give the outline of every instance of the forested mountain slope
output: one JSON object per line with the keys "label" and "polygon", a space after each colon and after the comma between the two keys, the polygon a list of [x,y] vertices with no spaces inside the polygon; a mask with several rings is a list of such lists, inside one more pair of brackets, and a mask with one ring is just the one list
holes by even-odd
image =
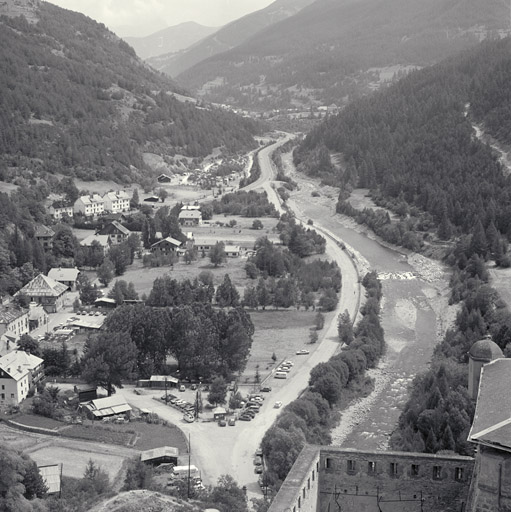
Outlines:
{"label": "forested mountain slope", "polygon": [[144,37],[123,37],[124,40],[134,48],[138,56],[144,59],[152,57],[179,51],[185,49],[211,34],[219,30],[219,27],[212,27],[206,26],[193,22],[186,22],[173,26],[169,27]]}
{"label": "forested mountain slope", "polygon": [[[167,78],[154,72],[138,58],[132,48],[103,26],[82,15],[56,7],[48,3],[33,5],[33,14],[39,21],[29,24],[24,17],[0,16],[0,179],[9,179],[24,170],[34,173],[62,173],[88,179],[104,178],[124,182],[135,180],[147,172],[143,159],[144,151],[165,155],[181,154],[192,157],[204,157],[215,147],[224,146],[229,150],[235,151],[253,144],[254,124],[222,111],[197,109],[194,104],[180,102],[173,96],[174,92],[185,92]],[[0,14],[6,12],[1,5]],[[32,7],[27,0],[27,10]]]}
{"label": "forested mountain slope", "polygon": [[[308,135],[294,155],[300,169],[308,173],[337,175],[338,183],[371,188],[379,195],[397,205],[403,202],[410,207],[414,206],[430,215],[432,221],[446,230],[441,236],[470,234],[479,223],[495,238],[495,228],[507,241],[511,236],[511,178],[505,173],[490,148],[477,140],[471,122],[472,118],[482,124],[491,135],[505,143],[511,142],[511,97],[509,85],[511,78],[511,38],[483,43],[478,47],[430,68],[413,73],[385,91],[352,103],[340,115],[329,119]],[[341,152],[346,164],[339,172],[331,165],[327,150]],[[491,250],[500,250],[497,243]]]}
{"label": "forested mountain slope", "polygon": [[170,76],[174,77],[201,61],[219,53],[229,50],[245,41],[258,32],[274,24],[295,14],[315,0],[277,0],[265,8],[247,15],[227,25],[208,37],[189,48],[175,54],[163,55],[149,59],[149,63],[157,69],[164,72]]}
{"label": "forested mountain slope", "polygon": [[339,102],[347,95],[353,95],[375,78],[375,74],[366,74],[368,69],[394,65],[429,65],[478,42],[492,30],[507,29],[509,24],[509,7],[501,0],[379,0],[318,0],[295,15],[259,32],[249,40],[233,49],[206,60],[178,76],[179,82],[195,91],[201,91],[209,100],[221,102],[228,97],[237,104],[246,106],[285,107],[296,101],[306,105],[311,98],[326,103]]}

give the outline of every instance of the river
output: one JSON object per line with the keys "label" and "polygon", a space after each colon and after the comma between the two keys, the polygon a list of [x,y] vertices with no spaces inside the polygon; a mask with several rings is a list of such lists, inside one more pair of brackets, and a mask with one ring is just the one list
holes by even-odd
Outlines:
{"label": "river", "polygon": [[[299,185],[299,190],[291,194],[290,206],[304,216],[314,219],[314,223],[328,230],[343,240],[357,260],[362,273],[369,269],[377,271],[383,286],[383,295],[381,319],[385,331],[386,353],[378,367],[368,371],[374,381],[375,389],[370,395],[349,406],[342,414],[340,422],[332,432],[333,444],[364,450],[387,449],[389,437],[397,424],[399,416],[407,400],[409,386],[416,374],[426,370],[431,359],[434,348],[442,334],[452,321],[455,313],[454,308],[448,306],[448,269],[436,261],[414,254],[385,246],[351,219],[334,213],[338,192],[332,187],[320,187],[318,181],[310,179],[296,173],[289,154],[283,157],[286,170]],[[319,198],[311,195],[313,191],[320,192]]]}

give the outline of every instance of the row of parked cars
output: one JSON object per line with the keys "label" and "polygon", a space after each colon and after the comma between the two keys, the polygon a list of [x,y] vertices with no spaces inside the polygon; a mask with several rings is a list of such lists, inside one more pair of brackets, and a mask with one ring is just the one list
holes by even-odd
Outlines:
{"label": "row of parked cars", "polygon": [[195,406],[189,402],[185,400],[181,399],[176,396],[172,394],[168,393],[169,394],[161,396],[161,400],[166,401],[167,404],[175,407],[192,416],[195,408]]}
{"label": "row of parked cars", "polygon": [[264,402],[264,397],[259,394],[250,394],[248,399],[240,413],[239,419],[243,421],[251,421],[259,411]]}

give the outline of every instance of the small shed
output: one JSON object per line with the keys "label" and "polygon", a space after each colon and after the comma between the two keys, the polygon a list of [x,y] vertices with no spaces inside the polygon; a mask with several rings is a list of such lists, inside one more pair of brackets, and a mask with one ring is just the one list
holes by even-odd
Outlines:
{"label": "small shed", "polygon": [[154,195],[153,195],[144,199],[144,202],[152,202],[154,203],[159,201],[159,197]]}
{"label": "small shed", "polygon": [[77,393],[78,397],[80,403],[91,401],[97,399],[97,390],[96,386],[80,385],[81,386],[74,385],[74,392]]}
{"label": "small shed", "polygon": [[222,407],[218,407],[213,410],[213,416],[215,421],[225,419],[226,415],[226,409]]}
{"label": "small shed", "polygon": [[163,173],[157,177],[157,181],[160,183],[170,183],[172,180],[171,176]]}
{"label": "small shed", "polygon": [[123,415],[131,413],[132,408],[127,403],[122,395],[116,395],[108,397],[93,400],[83,406],[87,414],[90,419],[101,419],[123,414]]}
{"label": "small shed", "polygon": [[173,447],[169,446],[165,446],[143,451],[141,454],[141,461],[147,464],[150,464],[156,466],[162,464],[166,464],[170,463],[176,465],[178,464],[179,451],[178,448]]}
{"label": "small shed", "polygon": [[62,466],[62,462],[57,464],[48,465],[42,466],[38,466],[39,472],[44,482],[48,489],[47,491],[47,495],[60,494],[61,490]]}
{"label": "small shed", "polygon": [[115,309],[117,306],[115,299],[106,297],[101,297],[97,299],[96,299],[94,303],[95,307],[100,307],[108,309]]}

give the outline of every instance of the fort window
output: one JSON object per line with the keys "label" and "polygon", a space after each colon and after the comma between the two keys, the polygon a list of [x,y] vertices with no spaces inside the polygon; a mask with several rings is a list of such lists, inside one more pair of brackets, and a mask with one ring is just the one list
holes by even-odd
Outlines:
{"label": "fort window", "polygon": [[415,464],[412,464],[411,467],[411,476],[417,477],[418,475],[419,477],[419,465]]}
{"label": "fort window", "polygon": [[315,472],[313,469],[312,474],[312,480],[315,481]]}
{"label": "fort window", "polygon": [[296,506],[293,507],[293,512],[296,512]]}
{"label": "fort window", "polygon": [[310,489],[311,485],[310,484],[311,481],[309,477],[308,480],[307,485],[307,489],[311,490]]}
{"label": "fort window", "polygon": [[299,496],[298,501],[298,509],[302,508],[301,507],[301,499]]}
{"label": "fort window", "polygon": [[352,473],[355,472],[356,469],[356,465],[354,460],[348,460],[347,463],[347,471]]}
{"label": "fort window", "polygon": [[463,468],[458,467],[456,468],[455,469],[455,480],[458,481],[462,481],[463,479]]}
{"label": "fort window", "polygon": [[306,491],[305,486],[302,491],[303,495],[304,500],[306,496]]}
{"label": "fort window", "polygon": [[325,468],[328,469],[332,469],[333,467],[333,463],[331,458],[326,458],[325,461]]}
{"label": "fort window", "polygon": [[439,466],[433,466],[433,479],[436,480],[440,480],[441,478],[441,467]]}
{"label": "fort window", "polygon": [[394,477],[398,475],[398,464],[396,463],[390,463],[390,476]]}
{"label": "fort window", "polygon": [[371,474],[375,474],[376,472],[376,463],[372,461],[369,461],[368,464],[368,473]]}

